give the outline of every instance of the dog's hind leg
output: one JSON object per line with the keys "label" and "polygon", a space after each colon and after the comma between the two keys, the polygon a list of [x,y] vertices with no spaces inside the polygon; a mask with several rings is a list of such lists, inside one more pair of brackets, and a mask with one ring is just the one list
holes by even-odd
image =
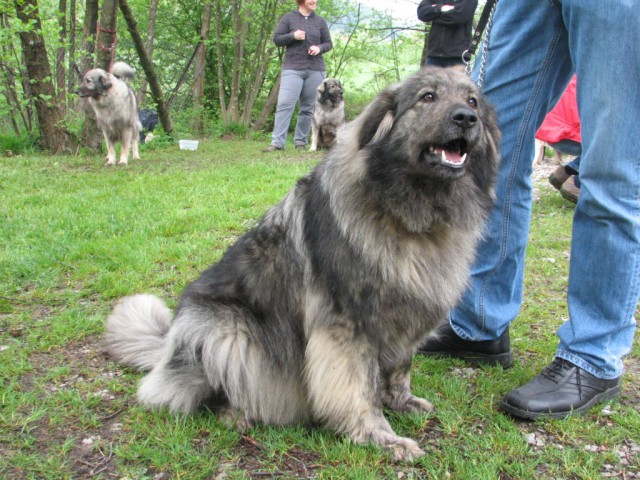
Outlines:
{"label": "dog's hind leg", "polygon": [[129,129],[125,129],[122,133],[121,144],[120,159],[117,165],[128,165],[128,160],[129,152],[133,143],[134,141],[137,149],[137,137],[132,138],[134,133]]}
{"label": "dog's hind leg", "polygon": [[195,411],[210,397],[217,393],[207,379],[203,366],[198,357],[199,343],[195,344],[184,334],[189,326],[189,321],[181,321],[176,317],[168,334],[160,362],[142,379],[137,394],[139,402],[146,406],[155,408],[168,407],[172,412],[181,413],[190,413]]}
{"label": "dog's hind leg", "polygon": [[106,165],[111,166],[111,165],[115,165],[116,157],[116,153],[115,142],[107,135],[109,134],[104,133],[104,137],[106,142],[108,155],[107,154],[107,158]]}
{"label": "dog's hind leg", "polygon": [[139,152],[139,134],[136,132],[132,137],[131,146],[132,144],[132,155],[134,160],[138,160],[140,159]]}
{"label": "dog's hind leg", "polygon": [[334,325],[327,329],[319,329],[311,333],[307,347],[305,373],[311,404],[316,417],[338,432],[347,434],[353,442],[360,444],[372,443],[388,450],[394,460],[412,460],[425,454],[414,440],[398,436],[384,417],[380,392],[379,368],[376,351],[363,334],[357,334],[349,327],[338,327]]}
{"label": "dog's hind leg", "polygon": [[192,365],[172,359],[165,360],[152,369],[150,373],[142,379],[137,395],[138,401],[148,407],[168,407],[172,412],[181,413],[192,413],[198,409],[212,392],[201,365]]}
{"label": "dog's hind leg", "polygon": [[[255,422],[274,425],[287,425],[306,421],[308,417],[308,406],[304,387],[301,376],[302,359],[290,365],[279,366],[274,363],[274,356],[267,353],[267,347],[258,331],[249,327],[251,320],[246,318],[241,311],[223,308],[215,314],[221,321],[207,333],[202,346],[202,356],[205,370],[209,383],[224,391],[231,409],[226,411],[224,417],[235,417],[239,426],[250,425]],[[281,344],[278,348],[284,348]]]}
{"label": "dog's hind leg", "polygon": [[226,404],[215,410],[226,423],[235,423],[241,430],[255,422],[279,425],[303,422],[309,413],[299,365],[297,375],[294,369],[278,368],[265,350],[257,333],[248,328],[249,319],[245,318],[243,310],[219,305],[212,308],[184,307],[175,319],[167,341],[168,346],[160,365],[156,366],[142,382],[137,395],[142,404],[153,407],[166,406],[177,412],[192,412],[212,398],[225,396]]}
{"label": "dog's hind leg", "polygon": [[142,129],[142,127],[139,122],[138,122],[132,134],[132,142],[131,140],[132,148],[132,152],[133,158],[134,160],[138,160],[140,159],[139,152],[139,143],[140,133]]}

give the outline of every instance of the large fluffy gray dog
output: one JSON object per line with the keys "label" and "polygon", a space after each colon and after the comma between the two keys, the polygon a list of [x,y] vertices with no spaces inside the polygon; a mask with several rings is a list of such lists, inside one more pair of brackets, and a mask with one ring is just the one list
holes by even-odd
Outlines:
{"label": "large fluffy gray dog", "polygon": [[425,68],[403,82],[382,92],[357,119],[347,125],[325,159],[262,218],[258,225],[240,237],[224,256],[184,290],[173,316],[162,301],[151,295],[138,295],[122,299],[106,322],[106,348],[121,363],[149,371],[138,391],[139,402],[150,407],[167,407],[176,412],[192,412],[204,404],[213,405],[219,414],[243,427],[259,422],[278,425],[318,421],[360,444],[373,443],[390,451],[394,459],[412,459],[424,454],[417,442],[396,435],[383,413],[383,406],[402,412],[431,412],[431,403],[411,394],[409,372],[414,350],[455,305],[467,283],[468,269],[492,202],[500,139],[492,109],[464,73],[449,69]]}
{"label": "large fluffy gray dog", "polygon": [[134,93],[124,79],[132,79],[135,75],[134,70],[127,64],[123,62],[117,62],[113,64],[111,74],[102,69],[91,69],[83,77],[78,91],[79,97],[87,97],[95,113],[97,122],[103,134],[107,145],[108,155],[106,165],[114,165],[116,158],[115,144],[120,140],[121,146],[119,165],[127,165],[130,148],[133,150],[133,159],[139,159],[138,144],[138,138],[141,127],[138,117],[136,98]]}

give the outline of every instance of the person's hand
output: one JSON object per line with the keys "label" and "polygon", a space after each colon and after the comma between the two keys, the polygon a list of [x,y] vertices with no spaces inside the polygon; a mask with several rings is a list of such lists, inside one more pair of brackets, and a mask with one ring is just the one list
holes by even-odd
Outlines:
{"label": "person's hand", "polygon": [[319,54],[320,53],[320,49],[318,46],[314,45],[310,47],[309,46],[308,53],[309,55],[314,56]]}
{"label": "person's hand", "polygon": [[453,5],[443,5],[441,8],[441,12],[445,13],[455,9]]}
{"label": "person's hand", "polygon": [[297,40],[305,40],[306,38],[306,32],[303,30],[298,30],[294,31],[294,38]]}

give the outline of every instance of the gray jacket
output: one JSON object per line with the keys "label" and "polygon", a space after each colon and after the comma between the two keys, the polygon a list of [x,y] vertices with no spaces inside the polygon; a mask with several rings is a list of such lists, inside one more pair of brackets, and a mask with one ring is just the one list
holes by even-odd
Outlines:
{"label": "gray jacket", "polygon": [[[326,71],[326,66],[322,55],[333,47],[328,26],[325,20],[313,12],[307,17],[303,16],[297,9],[286,14],[280,19],[273,36],[274,43],[279,47],[286,47],[283,65],[282,69],[301,70],[311,70]],[[294,38],[295,30],[305,30],[307,39],[301,41]],[[313,45],[320,47],[320,54],[314,56],[308,55],[308,48]]]}

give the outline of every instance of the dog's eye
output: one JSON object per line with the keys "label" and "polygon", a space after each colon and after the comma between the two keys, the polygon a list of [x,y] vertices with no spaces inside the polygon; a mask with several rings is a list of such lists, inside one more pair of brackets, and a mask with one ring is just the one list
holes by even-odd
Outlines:
{"label": "dog's eye", "polygon": [[428,92],[422,96],[422,101],[429,103],[435,102],[436,98],[436,96],[434,92]]}
{"label": "dog's eye", "polygon": [[467,101],[467,104],[471,107],[475,109],[478,105],[478,102],[476,98],[474,97],[469,97]]}

